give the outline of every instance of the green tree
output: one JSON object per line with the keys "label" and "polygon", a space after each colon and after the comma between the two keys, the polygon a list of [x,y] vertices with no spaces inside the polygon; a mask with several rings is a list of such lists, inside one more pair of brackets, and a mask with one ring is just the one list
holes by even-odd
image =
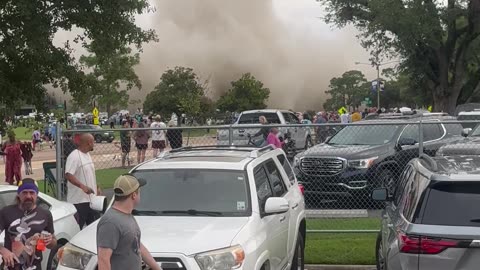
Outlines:
{"label": "green tree", "polygon": [[89,86],[81,92],[74,92],[72,95],[75,102],[85,108],[90,107],[93,96],[99,96],[98,103],[105,108],[110,116],[114,108],[124,108],[128,106],[129,96],[128,91],[135,87],[141,89],[142,85],[137,75],[134,70],[134,66],[139,64],[140,60],[139,54],[133,54],[130,48],[125,47],[118,50],[107,60],[103,61],[94,54],[80,57],[80,62],[92,71],[86,75],[86,79],[89,83]]}
{"label": "green tree", "polygon": [[372,51],[375,56],[380,52],[386,55],[400,56],[403,60],[401,67],[411,73],[416,84],[420,84],[432,97],[435,110],[453,113],[459,98],[465,88],[476,89],[480,81],[471,74],[480,74],[480,67],[471,63],[476,60],[469,56],[476,49],[480,34],[480,0],[448,0],[445,6],[442,1],[422,0],[403,1],[399,0],[317,0],[325,4],[327,12],[326,21],[341,27],[351,23],[361,32],[360,36],[363,46]]}
{"label": "green tree", "polygon": [[356,70],[352,70],[344,73],[341,77],[337,78],[332,78],[330,81],[329,89],[325,92],[331,96],[324,104],[324,108],[327,110],[337,110],[341,107],[346,106],[344,107],[356,109],[361,105],[361,103],[368,94],[368,84],[363,73]]}
{"label": "green tree", "polygon": [[269,98],[270,92],[269,88],[265,88],[263,83],[249,73],[245,73],[238,81],[231,82],[231,88],[223,95],[220,98],[217,102],[217,106],[221,111],[237,112],[255,109],[263,109],[267,107],[266,102]]}
{"label": "green tree", "polygon": [[[99,58],[99,62],[108,61],[119,49],[131,44],[141,49],[142,43],[156,39],[154,30],[143,30],[136,25],[135,20],[136,15],[150,10],[149,0],[87,1],[81,0],[71,0],[67,1],[53,0],[8,0],[0,2],[0,94],[0,104],[11,104],[15,101],[19,100],[42,107],[46,91],[44,85],[50,84],[76,95],[83,93],[87,83],[85,76],[73,55],[72,42],[87,48]],[[54,38],[57,33],[63,31],[74,31],[78,33],[75,39],[66,42],[59,46],[54,44]]]}
{"label": "green tree", "polygon": [[186,114],[189,118],[197,118],[201,112],[202,106],[202,99],[204,96],[205,87],[200,82],[198,77],[191,68],[181,67],[175,67],[174,69],[170,69],[163,73],[160,79],[160,82],[151,93],[148,94],[143,105],[144,112],[148,112],[159,113],[163,115],[170,115],[172,112],[179,116],[182,114]]}

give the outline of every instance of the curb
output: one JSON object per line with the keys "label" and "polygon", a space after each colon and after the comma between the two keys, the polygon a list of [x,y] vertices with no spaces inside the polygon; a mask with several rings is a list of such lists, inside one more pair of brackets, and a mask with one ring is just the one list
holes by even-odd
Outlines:
{"label": "curb", "polygon": [[305,269],[308,270],[372,270],[376,269],[376,266],[372,265],[305,265]]}

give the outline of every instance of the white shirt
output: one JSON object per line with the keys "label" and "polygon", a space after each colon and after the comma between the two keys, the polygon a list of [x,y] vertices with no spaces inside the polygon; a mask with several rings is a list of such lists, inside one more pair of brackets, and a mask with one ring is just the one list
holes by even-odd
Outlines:
{"label": "white shirt", "polygon": [[[159,141],[166,140],[166,137],[165,130],[152,130],[152,141]],[[153,129],[154,128],[166,128],[166,124],[162,122],[159,122],[153,121],[150,127]]]}
{"label": "white shirt", "polygon": [[349,114],[343,114],[339,117],[341,117],[341,122],[342,124],[349,123]]}
{"label": "white shirt", "polygon": [[[91,188],[96,194],[97,190],[97,185],[95,173],[95,169],[94,164],[89,153],[84,153],[76,149],[68,156],[66,161],[65,172],[73,175],[83,184]],[[67,200],[69,203],[76,204],[81,203],[90,202],[90,197],[83,190],[76,186],[75,186],[68,181],[67,184],[68,191],[67,196]]]}

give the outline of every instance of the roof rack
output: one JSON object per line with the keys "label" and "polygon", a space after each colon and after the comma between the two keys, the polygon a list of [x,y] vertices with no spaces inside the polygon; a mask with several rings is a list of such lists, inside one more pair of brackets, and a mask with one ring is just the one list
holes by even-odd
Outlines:
{"label": "roof rack", "polygon": [[210,146],[187,146],[176,149],[171,150],[169,153],[176,153],[197,150],[195,151],[202,150],[223,150],[227,151],[232,150],[247,152],[250,152],[250,157],[253,158],[257,158],[262,155],[275,149],[272,145],[268,145],[264,147],[251,150],[254,146],[242,145],[237,146],[221,145],[212,145]]}
{"label": "roof rack", "polygon": [[430,167],[431,170],[435,172],[438,171],[438,166],[436,161],[430,156],[424,153],[422,154],[421,154],[419,158],[429,163]]}

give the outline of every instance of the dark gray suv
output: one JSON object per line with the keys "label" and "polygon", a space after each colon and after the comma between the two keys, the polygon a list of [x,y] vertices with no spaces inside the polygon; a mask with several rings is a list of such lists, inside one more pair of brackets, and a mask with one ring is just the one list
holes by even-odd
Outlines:
{"label": "dark gray suv", "polygon": [[393,196],[385,189],[374,190],[372,194],[373,199],[387,202],[383,215],[381,231],[378,236],[376,248],[377,252],[377,269],[400,270],[458,270],[478,269],[480,264],[480,180],[479,176],[480,156],[455,156],[431,157],[424,155],[411,161],[402,173]]}

